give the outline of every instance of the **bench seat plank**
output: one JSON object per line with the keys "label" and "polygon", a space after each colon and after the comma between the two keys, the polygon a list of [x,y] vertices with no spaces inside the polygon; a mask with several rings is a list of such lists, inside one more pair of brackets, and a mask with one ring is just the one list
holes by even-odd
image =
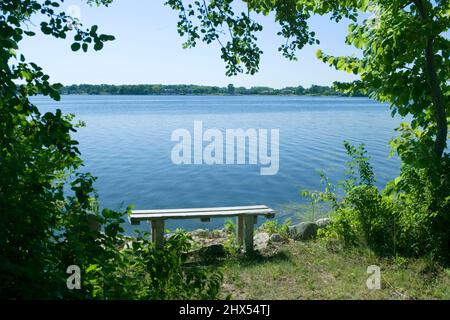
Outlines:
{"label": "bench seat plank", "polygon": [[245,251],[249,252],[253,250],[253,226],[256,222],[258,216],[262,215],[268,218],[273,218],[275,214],[274,210],[264,205],[255,205],[253,206],[219,207],[209,208],[198,208],[176,209],[140,210],[132,210],[129,216],[129,220],[131,224],[136,225],[143,221],[150,221],[152,228],[152,238],[157,247],[162,247],[164,239],[164,220],[171,219],[200,219],[203,221],[209,221],[210,218],[214,218],[237,217],[237,240],[239,245],[244,245]]}
{"label": "bench seat plank", "polygon": [[201,212],[205,212],[228,211],[245,210],[262,209],[271,209],[264,205],[257,205],[253,206],[245,206],[225,207],[221,207],[201,208],[197,208],[175,209],[159,209],[153,210],[155,209],[149,210],[132,210],[132,213],[140,214],[144,214],[144,213],[148,214],[171,213],[178,213]]}
{"label": "bench seat plank", "polygon": [[217,211],[193,212],[166,213],[149,213],[132,212],[129,218],[132,224],[136,222],[152,220],[163,219],[184,219],[207,218],[217,218],[232,217],[240,215],[263,215],[270,216],[274,214],[274,210],[270,209],[252,209],[248,210],[239,210]]}

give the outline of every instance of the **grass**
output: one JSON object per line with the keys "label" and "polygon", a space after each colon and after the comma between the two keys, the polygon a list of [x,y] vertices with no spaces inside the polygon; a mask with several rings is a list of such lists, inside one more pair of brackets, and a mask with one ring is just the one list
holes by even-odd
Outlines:
{"label": "grass", "polygon": [[[369,250],[328,250],[325,245],[318,241],[294,242],[269,248],[266,252],[248,257],[240,255],[229,258],[216,263],[220,264],[224,272],[224,282],[221,293],[223,298],[242,299],[450,299],[450,269],[446,269],[426,260],[409,260],[403,259],[389,260],[377,258]],[[378,265],[381,269],[381,289],[369,290],[365,284],[370,274],[366,273],[369,265]]]}

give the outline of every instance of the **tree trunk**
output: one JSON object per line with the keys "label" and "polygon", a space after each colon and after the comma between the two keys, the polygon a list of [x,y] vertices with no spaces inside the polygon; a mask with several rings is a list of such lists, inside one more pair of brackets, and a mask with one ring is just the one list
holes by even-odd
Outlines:
{"label": "tree trunk", "polygon": [[[445,99],[438,79],[433,48],[433,37],[428,35],[427,44],[424,52],[426,61],[425,70],[429,87],[431,93],[434,109],[434,115],[436,122],[437,128],[435,144],[435,151],[438,156],[442,157],[446,144],[448,131],[447,130],[447,116],[446,112]],[[414,2],[417,7],[422,20],[428,20],[426,9],[423,0],[415,0]]]}

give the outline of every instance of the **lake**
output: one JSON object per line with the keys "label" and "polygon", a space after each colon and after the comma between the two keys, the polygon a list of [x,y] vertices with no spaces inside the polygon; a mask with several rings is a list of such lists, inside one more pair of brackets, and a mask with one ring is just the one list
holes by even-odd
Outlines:
{"label": "lake", "polygon": [[[87,170],[97,177],[96,186],[102,206],[114,209],[124,209],[129,203],[140,209],[227,206],[265,204],[279,211],[278,218],[295,217],[300,211],[297,205],[308,202],[300,197],[300,189],[321,189],[319,170],[323,169],[333,182],[344,178],[347,157],[343,145],[344,139],[354,144],[365,143],[377,177],[377,184],[381,186],[398,175],[400,163],[397,158],[388,158],[389,150],[388,141],[397,134],[393,130],[403,120],[391,117],[389,107],[366,98],[319,97],[245,96],[71,96],[63,96],[59,103],[43,97],[37,97],[33,100],[43,112],[59,108],[65,113],[74,113],[77,120],[83,120],[87,125],[75,134]],[[194,164],[174,164],[171,157],[172,150],[177,143],[170,139],[174,130],[184,128],[193,133],[194,121],[202,121],[204,129],[215,128],[223,132],[227,129],[279,129],[279,169],[276,175],[260,175],[261,165],[239,164],[220,165]],[[167,228],[172,229],[178,226],[188,229],[218,227],[224,221],[214,220],[208,223],[182,220],[168,223]],[[136,228],[126,225],[128,231]]]}

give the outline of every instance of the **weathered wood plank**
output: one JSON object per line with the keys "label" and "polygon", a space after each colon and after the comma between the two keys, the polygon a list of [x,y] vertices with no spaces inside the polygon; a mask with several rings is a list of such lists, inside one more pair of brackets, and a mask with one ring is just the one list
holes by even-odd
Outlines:
{"label": "weathered wood plank", "polygon": [[165,228],[163,219],[158,219],[160,220],[155,220],[151,221],[152,236],[152,240],[155,244],[157,248],[162,248],[164,243],[164,234]]}
{"label": "weathered wood plank", "polygon": [[268,217],[272,217],[275,211],[269,208],[267,209],[258,209],[242,210],[238,210],[199,212],[191,212],[169,213],[142,213],[133,211],[129,218],[131,223],[133,224],[140,221],[144,221],[156,219],[191,219],[200,218],[198,219],[207,218],[217,218],[232,217],[240,215],[264,215]]}
{"label": "weathered wood plank", "polygon": [[226,211],[246,210],[259,209],[270,209],[264,205],[255,205],[253,206],[245,206],[225,207],[221,207],[199,208],[195,208],[173,209],[162,209],[140,210],[132,210],[133,213],[142,214],[147,214],[172,213],[176,213],[203,212]]}
{"label": "weathered wood plank", "polygon": [[238,245],[241,246],[243,245],[244,235],[244,226],[243,217],[244,216],[240,215],[236,217],[236,240]]}
{"label": "weathered wood plank", "polygon": [[253,230],[254,220],[253,216],[248,216],[244,215],[243,217],[244,231],[244,251],[248,252],[252,252],[254,250],[253,245]]}

